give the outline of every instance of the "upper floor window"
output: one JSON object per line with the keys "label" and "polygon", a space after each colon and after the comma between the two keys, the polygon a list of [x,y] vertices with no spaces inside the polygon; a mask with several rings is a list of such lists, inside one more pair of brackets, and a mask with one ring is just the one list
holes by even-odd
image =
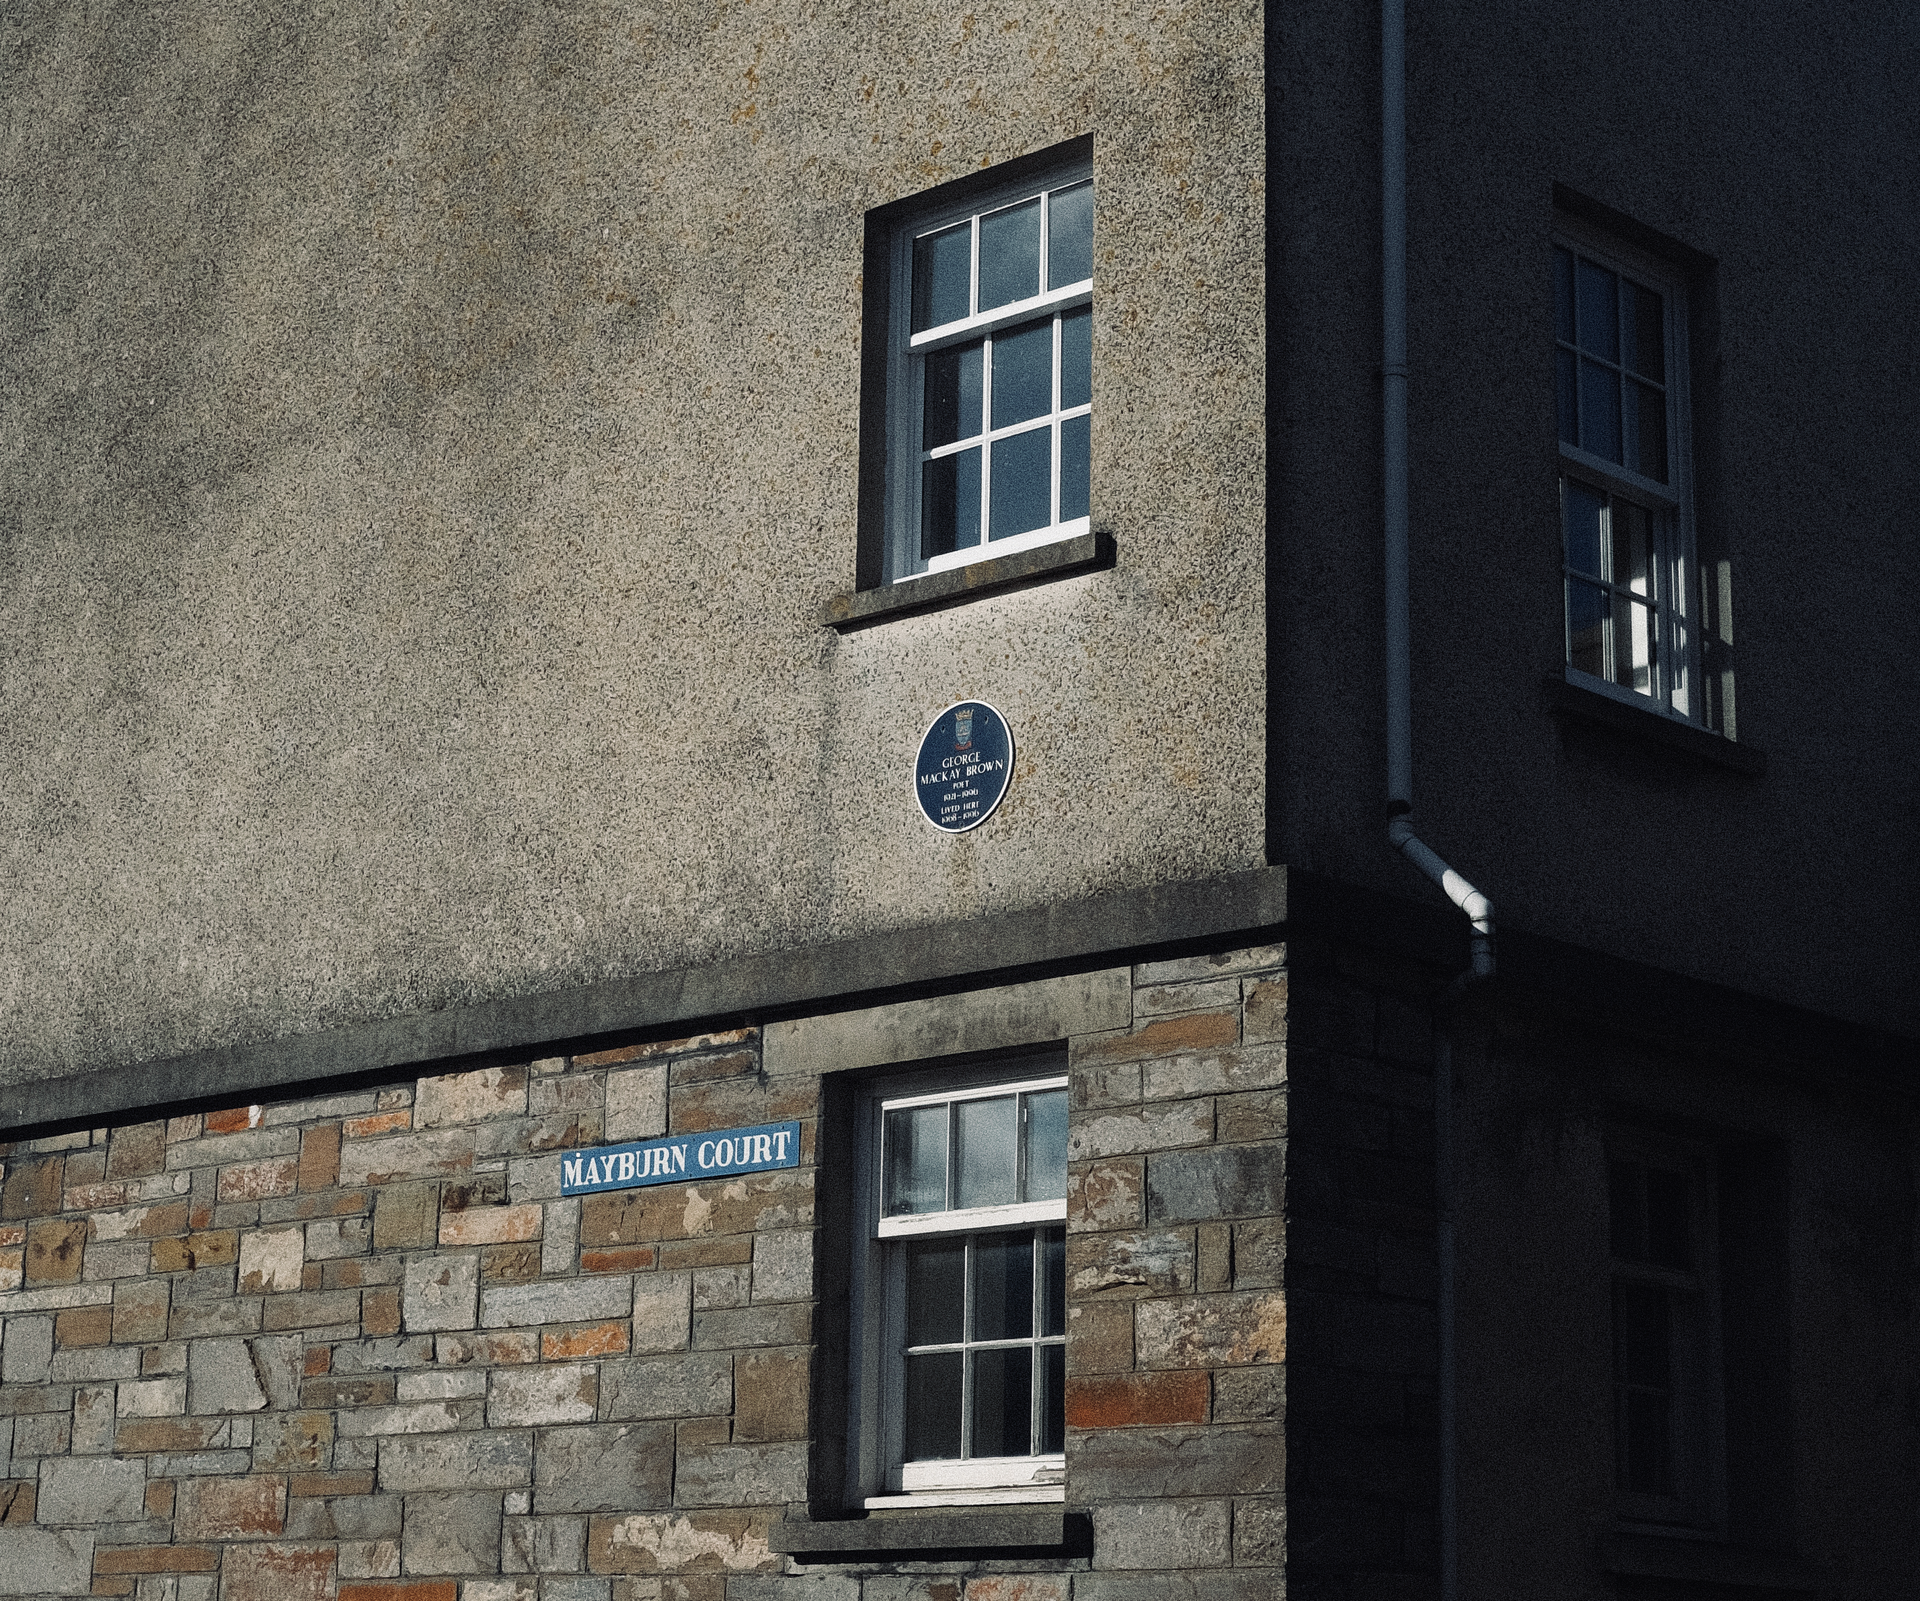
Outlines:
{"label": "upper floor window", "polygon": [[1690,482],[1685,288],[1673,271],[1572,236],[1554,247],[1558,421],[1567,675],[1571,681],[1693,723],[1707,721],[1702,685],[1701,586],[1695,554]]}
{"label": "upper floor window", "polygon": [[1092,364],[1093,185],[1085,161],[1043,179],[927,206],[897,228],[891,254],[885,580],[896,581],[1071,537],[1088,531]]}

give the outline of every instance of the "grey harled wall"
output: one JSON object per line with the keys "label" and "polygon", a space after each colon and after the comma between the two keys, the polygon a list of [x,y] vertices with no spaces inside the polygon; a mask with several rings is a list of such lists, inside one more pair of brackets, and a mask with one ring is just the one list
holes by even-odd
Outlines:
{"label": "grey harled wall", "polygon": [[[1129,3],[964,14],[937,7],[399,5],[296,12],[200,0],[166,10],[29,3],[0,19],[6,230],[0,537],[0,1082],[94,1069],[1262,864],[1263,195],[1261,13],[1251,5],[1183,14]],[[817,619],[852,579],[863,213],[959,174],[1089,132],[1099,177],[1094,512],[1119,547],[1116,568],[839,638]],[[916,815],[905,773],[927,717],[965,695],[1000,705],[1020,736],[1021,765],[1001,816],[966,839],[935,839]]]}

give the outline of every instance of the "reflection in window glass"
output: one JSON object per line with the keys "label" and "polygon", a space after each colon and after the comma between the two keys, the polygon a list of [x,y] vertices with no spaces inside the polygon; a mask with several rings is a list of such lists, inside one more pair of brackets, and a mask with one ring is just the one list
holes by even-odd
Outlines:
{"label": "reflection in window glass", "polygon": [[938,1105],[889,1111],[886,1115],[884,1137],[886,1148],[886,1213],[892,1215],[938,1211],[946,1208],[947,1106]]}
{"label": "reflection in window glass", "polygon": [[1032,1201],[1064,1198],[1066,1191],[1067,1093],[1064,1089],[1030,1093],[1027,1097],[1027,1146],[1025,1199]]}
{"label": "reflection in window glass", "polygon": [[1057,191],[1049,195],[1048,288],[1056,289],[1087,281],[1092,275],[1093,190],[1091,181]]}
{"label": "reflection in window glass", "polygon": [[980,220],[980,251],[978,311],[985,312],[1039,293],[1041,204],[1037,198],[984,216]]}
{"label": "reflection in window glass", "polygon": [[912,331],[919,332],[969,316],[972,267],[972,224],[964,223],[914,241]]}

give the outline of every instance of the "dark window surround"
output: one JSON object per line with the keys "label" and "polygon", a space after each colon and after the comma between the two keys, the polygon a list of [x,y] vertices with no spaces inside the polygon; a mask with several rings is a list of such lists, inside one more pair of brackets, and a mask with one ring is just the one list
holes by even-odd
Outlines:
{"label": "dark window surround", "polygon": [[821,622],[843,634],[901,617],[943,609],[984,595],[1002,593],[1048,581],[1112,567],[1116,548],[1110,534],[1097,531],[1033,549],[980,561],[946,572],[924,575],[881,588],[859,590],[835,596],[823,609]]}
{"label": "dark window surround", "polygon": [[1594,725],[1683,758],[1755,778],[1763,777],[1767,769],[1766,753],[1750,745],[1738,743],[1718,733],[1665,716],[1650,708],[1643,709],[1568,681],[1557,672],[1545,681],[1547,708],[1557,719]]}
{"label": "dark window surround", "polygon": [[1091,1549],[1090,1519],[1052,1507],[1033,1510],[962,1509],[872,1513],[862,1516],[820,1521],[792,1517],[771,1525],[769,1547],[803,1562],[834,1562],[852,1556],[870,1561],[886,1554],[938,1552],[948,1560],[973,1551],[1001,1557],[1018,1552],[1041,1558],[1085,1556]]}

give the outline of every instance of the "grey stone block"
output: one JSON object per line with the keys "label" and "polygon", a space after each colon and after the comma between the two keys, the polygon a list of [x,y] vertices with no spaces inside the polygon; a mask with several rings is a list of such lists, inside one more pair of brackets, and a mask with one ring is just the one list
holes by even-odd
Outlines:
{"label": "grey stone block", "polygon": [[547,1200],[561,1197],[562,1169],[561,1153],[511,1159],[508,1166],[509,1178],[509,1199],[516,1203],[534,1200]]}
{"label": "grey stone block", "polygon": [[91,1592],[94,1539],[92,1532],[57,1530],[22,1524],[0,1524],[0,1595],[10,1596],[87,1594]]}
{"label": "grey stone block", "polygon": [[252,1467],[251,1452],[240,1449],[185,1453],[153,1454],[147,1460],[152,1477],[159,1478],[226,1477],[248,1474]]}
{"label": "grey stone block", "polygon": [[1142,1066],[1142,1094],[1146,1100],[1166,1100],[1203,1095],[1273,1088],[1287,1082],[1287,1055],[1284,1045],[1245,1045],[1235,1048],[1203,1052],[1148,1061]]}
{"label": "grey stone block", "polygon": [[1199,1220],[1281,1213],[1284,1208],[1284,1148],[1276,1145],[1226,1146],[1148,1156],[1147,1165],[1148,1218],[1152,1222]]}
{"label": "grey stone block", "polygon": [[48,1377],[53,1382],[109,1382],[138,1377],[140,1348],[132,1346],[98,1346],[59,1351],[51,1360]]}
{"label": "grey stone block", "polygon": [[1147,1573],[1091,1573],[1075,1576],[1074,1601],[1276,1601],[1281,1594],[1279,1571],[1253,1568]]}
{"label": "grey stone block", "polygon": [[488,1425],[494,1428],[590,1422],[598,1411],[599,1374],[594,1365],[579,1363],[497,1368],[492,1372],[486,1412]]}
{"label": "grey stone block", "polygon": [[540,1282],[491,1288],[482,1293],[480,1319],[482,1327],[492,1328],[549,1323],[593,1321],[628,1316],[632,1301],[632,1281],[626,1276],[606,1276],[559,1282]]}
{"label": "grey stone block", "polygon": [[861,1579],[851,1574],[816,1574],[788,1576],[753,1574],[729,1575],[726,1592],[727,1601],[861,1601]]}
{"label": "grey stone block", "polygon": [[88,1281],[102,1281],[144,1276],[149,1272],[151,1249],[149,1242],[143,1239],[91,1243],[85,1249],[83,1278]]}
{"label": "grey stone block", "polygon": [[371,1247],[372,1223],[369,1217],[351,1217],[319,1220],[308,1224],[305,1241],[305,1258],[311,1261],[329,1260],[366,1253]]}
{"label": "grey stone block", "polygon": [[541,1583],[541,1601],[609,1601],[611,1589],[610,1579],[575,1575],[576,1576],[543,1577]]}
{"label": "grey stone block", "polygon": [[402,1541],[402,1568],[407,1575],[476,1574],[498,1572],[502,1509],[498,1492],[447,1493],[406,1496]]}
{"label": "grey stone block", "polygon": [[579,1198],[575,1197],[550,1201],[546,1203],[541,1246],[541,1271],[548,1275],[563,1275],[573,1272],[577,1260],[580,1211]]}
{"label": "grey stone block", "polygon": [[479,1258],[473,1255],[421,1257],[407,1262],[402,1301],[404,1327],[410,1332],[469,1329],[475,1326],[478,1289]]}
{"label": "grey stone block", "polygon": [[[252,1339],[247,1342],[258,1375],[272,1407],[286,1411],[299,1405],[304,1349],[302,1338],[296,1334]],[[314,1335],[324,1335],[325,1331],[315,1330]]]}
{"label": "grey stone block", "polygon": [[754,1302],[803,1300],[813,1295],[814,1234],[806,1230],[780,1230],[756,1234],[753,1247],[751,1290]]}
{"label": "grey stone block", "polygon": [[668,1067],[661,1063],[625,1070],[610,1072],[606,1078],[604,1135],[608,1142],[639,1140],[663,1134],[666,1130]]}
{"label": "grey stone block", "polygon": [[245,1339],[195,1340],[189,1350],[189,1410],[195,1414],[258,1411],[267,1406],[267,1396]]}
{"label": "grey stone block", "polygon": [[751,1268],[744,1263],[695,1270],[693,1274],[693,1303],[695,1310],[735,1307],[745,1305],[749,1298]]}
{"label": "grey stone block", "polygon": [[732,1358],[724,1353],[693,1353],[604,1362],[601,1371],[601,1416],[608,1421],[635,1419],[727,1415],[732,1409]]}
{"label": "grey stone block", "polygon": [[378,1444],[378,1481],[381,1489],[392,1491],[517,1487],[529,1484],[532,1470],[532,1440],[527,1434],[463,1433],[459,1434],[385,1437]]}
{"label": "grey stone block", "polygon": [[440,1400],[483,1399],[486,1393],[489,1370],[484,1368],[458,1368],[450,1370],[405,1371],[397,1376],[397,1399],[401,1402]]}
{"label": "grey stone block", "polygon": [[1285,1560],[1287,1512],[1285,1498],[1277,1497],[1238,1501],[1234,1511],[1233,1545],[1235,1563],[1244,1566],[1282,1566]]}
{"label": "grey stone block", "polygon": [[93,1524],[141,1519],[145,1516],[144,1498],[147,1473],[144,1460],[124,1460],[102,1457],[48,1458],[41,1461],[36,1519],[43,1524]]}
{"label": "grey stone block", "polygon": [[744,1348],[808,1343],[811,1337],[811,1303],[785,1303],[758,1307],[695,1312],[692,1319],[693,1343],[696,1348]]}
{"label": "grey stone block", "polygon": [[[235,1295],[237,1263],[203,1268],[175,1276],[172,1280],[172,1294],[176,1304],[193,1302],[224,1301]],[[266,1287],[255,1283],[248,1289],[257,1290]]]}
{"label": "grey stone block", "polygon": [[72,1420],[70,1412],[63,1410],[19,1417],[14,1420],[12,1455],[21,1476],[29,1476],[35,1471],[32,1459],[42,1456],[65,1455],[71,1448]]}
{"label": "grey stone block", "polygon": [[502,1568],[507,1573],[564,1574],[584,1571],[587,1518],[567,1516],[509,1516],[503,1525]]}
{"label": "grey stone block", "polygon": [[289,1500],[285,1536],[288,1540],[312,1540],[397,1538],[401,1534],[403,1496],[374,1494],[322,1498],[296,1497]]}
{"label": "grey stone block", "polygon": [[691,1273],[645,1273],[634,1282],[632,1350],[639,1353],[681,1350],[688,1347],[691,1335]]}
{"label": "grey stone block", "polygon": [[[115,1385],[79,1387],[74,1396],[72,1437],[72,1450],[77,1455],[104,1455],[113,1451],[118,1394]],[[184,1381],[175,1380],[166,1382],[179,1386],[184,1393]]]}
{"label": "grey stone block", "polygon": [[1070,1160],[1084,1160],[1206,1144],[1213,1139],[1213,1107],[1209,1100],[1196,1100],[1073,1114],[1069,1130],[1068,1153]]}
{"label": "grey stone block", "polygon": [[1257,1422],[1272,1420],[1283,1421],[1285,1414],[1285,1366],[1277,1365],[1219,1370],[1214,1375],[1214,1420],[1221,1423],[1242,1421]]}
{"label": "grey stone block", "polygon": [[763,1062],[768,1074],[820,1073],[919,1060],[944,1055],[1060,1040],[1072,1035],[1127,1027],[1131,1019],[1131,977],[1127,969],[1113,969],[854,1011],[824,1014],[770,1025],[763,1032]]}
{"label": "grey stone block", "polygon": [[53,1354],[54,1318],[47,1316],[14,1316],[5,1320],[4,1344],[0,1344],[0,1379],[8,1384],[39,1385],[47,1383]]}
{"label": "grey stone block", "polygon": [[1152,1570],[1222,1567],[1230,1562],[1231,1502],[1222,1499],[1127,1502],[1110,1504],[1093,1508],[1093,1565],[1095,1569]]}
{"label": "grey stone block", "polygon": [[247,1297],[242,1299],[174,1305],[169,1324],[169,1335],[173,1341],[259,1332],[262,1322],[263,1300],[259,1297]]}
{"label": "grey stone block", "polygon": [[1066,1266],[1069,1293],[1075,1295],[1120,1292],[1139,1294],[1180,1294],[1193,1290],[1197,1263],[1191,1232],[1162,1230],[1068,1236]]}
{"label": "grey stone block", "polygon": [[429,1335],[363,1340],[336,1345],[333,1350],[330,1371],[336,1375],[387,1371],[431,1366],[434,1360],[434,1342]]}
{"label": "grey stone block", "polygon": [[673,1495],[674,1428],[670,1423],[626,1423],[542,1430],[538,1435],[534,1476],[534,1511],[539,1514],[577,1513],[670,1506]]}
{"label": "grey stone block", "polygon": [[676,1459],[675,1502],[682,1506],[743,1506],[803,1500],[806,1494],[807,1445],[804,1441],[772,1444],[690,1446],[680,1450]]}
{"label": "grey stone block", "polygon": [[1286,1354],[1286,1302],[1280,1290],[1262,1290],[1146,1301],[1135,1310],[1135,1361],[1141,1369],[1247,1366],[1283,1362]]}
{"label": "grey stone block", "polygon": [[1069,1450],[1068,1471],[1074,1494],[1090,1503],[1178,1496],[1215,1496],[1280,1493],[1284,1478],[1284,1439],[1278,1424],[1235,1427],[1220,1426],[1173,1429],[1138,1428],[1094,1431],[1078,1438]]}
{"label": "grey stone block", "polygon": [[1132,982],[1138,987],[1188,983],[1277,969],[1285,965],[1287,951],[1283,943],[1135,965]]}

